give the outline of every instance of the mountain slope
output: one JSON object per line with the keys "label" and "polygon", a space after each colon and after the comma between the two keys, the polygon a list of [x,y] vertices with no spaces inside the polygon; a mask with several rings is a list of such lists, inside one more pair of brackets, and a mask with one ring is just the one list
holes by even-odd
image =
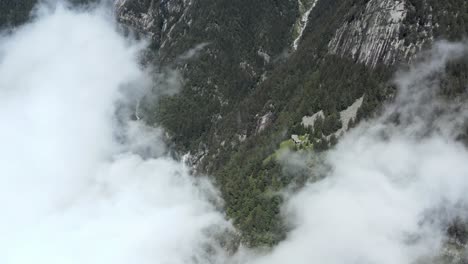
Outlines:
{"label": "mountain slope", "polygon": [[[161,122],[170,133],[172,139],[181,153],[190,153],[189,159],[198,171],[214,175],[223,193],[228,214],[244,234],[244,240],[252,245],[273,244],[281,239],[285,229],[279,218],[280,197],[266,194],[278,190],[294,181],[276,161],[264,162],[293,134],[308,134],[316,152],[325,149],[340,135],[323,138],[322,134],[331,135],[342,126],[342,113],[358,99],[364,98],[356,116],[345,119],[352,125],[370,114],[393,94],[394,88],[389,81],[397,66],[411,62],[419,52],[430,46],[435,39],[461,40],[467,33],[467,2],[462,0],[443,3],[433,0],[404,0],[398,1],[376,0],[320,0],[314,3],[298,1],[264,1],[193,1],[146,1],[147,14],[153,14],[153,21],[161,21],[156,31],[147,30],[134,19],[127,23],[143,33],[155,36],[154,49],[158,51],[160,63],[179,68],[186,81],[180,94],[147,105],[146,118],[150,123]],[[315,132],[301,126],[303,118],[323,110],[323,119],[316,126]],[[199,44],[206,44],[195,58],[172,64],[177,57]],[[129,0],[122,4],[129,8],[133,2]],[[300,177],[306,177],[311,171],[305,170]],[[173,16],[163,15],[171,12],[163,10],[173,10]]]}
{"label": "mountain slope", "polygon": [[[393,98],[395,91],[391,78],[398,67],[405,67],[418,59],[417,54],[430,47],[435,40],[443,39],[461,41],[468,33],[468,2],[464,0],[283,0],[234,1],[226,0],[120,0],[115,2],[117,21],[151,41],[149,60],[161,71],[170,69],[183,79],[181,91],[175,95],[168,95],[156,101],[149,96],[141,104],[141,116],[148,124],[163,124],[179,156],[184,155],[197,172],[212,174],[223,194],[227,213],[241,232],[243,241],[249,246],[272,245],[283,239],[288,227],[281,221],[280,210],[282,198],[277,191],[287,186],[299,186],[312,176],[321,178],[312,168],[321,158],[321,152],[335,144],[345,129],[374,114],[383,103]],[[0,27],[16,26],[27,21],[36,1],[17,1],[8,0],[0,2]],[[466,88],[468,66],[464,61],[450,63],[443,85],[445,95],[456,97]],[[305,165],[296,170],[289,171],[286,160],[280,158],[284,150],[290,150],[295,154],[306,153]]]}

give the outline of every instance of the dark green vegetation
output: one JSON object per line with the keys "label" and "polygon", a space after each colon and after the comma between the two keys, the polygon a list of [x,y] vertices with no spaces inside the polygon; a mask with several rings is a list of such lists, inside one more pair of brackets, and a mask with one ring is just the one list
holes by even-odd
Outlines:
{"label": "dark green vegetation", "polygon": [[[282,142],[298,131],[290,131],[298,127],[303,116],[312,114],[320,110],[324,110],[326,117],[322,127],[326,136],[341,126],[337,124],[338,112],[344,110],[358,98],[365,94],[365,105],[361,110],[361,116],[368,115],[385,97],[385,82],[389,76],[385,70],[369,71],[364,65],[358,65],[347,59],[326,54],[325,46],[332,35],[333,24],[338,22],[333,14],[338,8],[320,2],[310,17],[312,24],[330,25],[329,30],[325,27],[315,28],[309,31],[298,51],[285,62],[277,66],[268,79],[257,88],[250,96],[240,103],[237,111],[226,116],[216,127],[219,137],[229,141],[236,141],[228,132],[236,129],[236,119],[240,116],[242,121],[238,125],[248,136],[245,143],[233,147],[229,144],[221,150],[221,154],[212,161],[206,159],[203,165],[216,176],[221,186],[228,209],[228,213],[244,233],[246,240],[253,246],[266,244],[270,245],[278,243],[285,231],[279,217],[280,197],[267,195],[272,188],[275,192],[296,179],[307,177],[307,175],[289,175],[282,170],[280,164],[273,161],[263,165],[264,160],[276,150]],[[274,112],[271,126],[262,133],[256,134],[255,128],[258,122],[257,114],[264,115],[269,111]],[[328,143],[319,140],[314,146],[317,151],[328,149]],[[218,142],[211,142],[214,149]],[[312,137],[311,141],[317,140]]]}
{"label": "dark green vegetation", "polygon": [[[356,122],[373,114],[377,108],[395,92],[391,80],[396,66],[379,64],[374,69],[349,59],[328,54],[327,46],[336,31],[344,22],[353,20],[361,15],[368,0],[330,0],[319,1],[309,17],[309,25],[316,25],[307,27],[298,50],[293,53],[285,53],[292,40],[292,18],[298,18],[297,7],[294,1],[218,1],[194,8],[201,19],[187,32],[175,46],[176,52],[165,51],[173,56],[199,43],[208,42],[207,50],[196,60],[187,62],[184,73],[187,80],[182,93],[174,97],[162,99],[157,109],[151,109],[152,122],[160,121],[169,131],[181,152],[208,153],[198,164],[198,170],[214,175],[226,202],[227,213],[243,233],[244,242],[251,246],[275,244],[283,238],[286,229],[279,216],[279,210],[282,200],[275,192],[292,183],[300,182],[311,175],[311,170],[298,170],[292,174],[286,170],[273,158],[277,152],[293,134],[308,135],[315,157],[335,143],[337,139],[322,140],[322,133],[327,136],[341,127],[337,114],[348,107],[358,98],[364,95],[364,102],[358,113]],[[433,7],[434,23],[440,26],[433,28],[433,34],[438,38],[461,40],[468,31],[467,2],[463,0],[441,1],[412,0],[408,2],[410,12],[404,22],[407,26],[400,37],[409,43],[417,43],[421,37],[421,32],[413,32],[413,24],[427,25],[429,5]],[[449,66],[452,70],[446,87],[457,87],[448,89],[448,94],[463,90],[466,83],[466,64]],[[312,114],[322,109],[326,116],[314,131],[303,128],[300,123],[303,116]],[[269,116],[269,126],[262,132],[258,131],[260,116]],[[264,61],[256,52],[260,45],[273,58],[268,62]],[[251,71],[244,70],[239,65],[244,61],[248,62]],[[263,81],[261,76],[264,72],[268,78]],[[239,140],[245,135],[245,141]]]}
{"label": "dark green vegetation", "polygon": [[165,63],[173,63],[176,57],[200,43],[207,43],[205,50],[197,59],[184,62],[184,76],[190,76],[186,79],[185,88],[180,94],[162,101],[158,110],[149,109],[151,116],[158,116],[157,120],[172,132],[175,142],[183,149],[196,149],[199,143],[210,140],[213,121],[220,114],[224,116],[236,109],[241,101],[251,94],[261,79],[261,73],[270,66],[258,53],[260,49],[271,55],[271,60],[281,55],[290,41],[290,25],[294,22],[296,15],[295,1],[276,1],[271,4],[269,0],[251,1],[208,0],[210,1],[195,1],[191,16],[196,18],[190,28],[190,34],[183,34],[184,26],[175,28],[173,35],[180,35],[175,43],[169,47],[163,48],[161,60]]}
{"label": "dark green vegetation", "polygon": [[[428,15],[433,9],[433,24],[438,24],[434,28],[434,36],[437,38],[444,38],[453,41],[459,40],[463,37],[466,37],[468,33],[468,2],[461,0],[449,0],[445,1],[431,0],[407,0],[412,5],[411,12],[409,15],[408,22],[416,22],[422,25],[427,25],[430,21]],[[411,40],[412,36],[405,36],[406,39]]]}
{"label": "dark green vegetation", "polygon": [[15,26],[19,25],[27,21],[29,18],[30,13],[35,4],[36,4],[37,0],[20,0],[22,1],[14,0],[2,0],[0,3],[0,28]]}
{"label": "dark green vegetation", "polygon": [[[361,17],[369,0],[319,0],[309,17],[309,22],[297,51],[292,52],[290,47],[293,40],[293,26],[299,17],[298,0],[194,0],[184,17],[192,23],[178,23],[171,32],[171,39],[163,48],[157,40],[151,46],[157,64],[180,70],[184,78],[183,90],[175,96],[166,96],[157,101],[147,100],[142,106],[146,121],[151,124],[162,124],[169,133],[178,153],[192,152],[199,172],[213,175],[226,203],[226,212],[242,233],[243,241],[250,246],[272,245],[283,239],[287,229],[279,215],[282,199],[276,192],[286,186],[300,185],[312,176],[321,177],[318,172],[311,169],[322,153],[336,143],[336,138],[323,139],[322,135],[328,135],[340,128],[339,113],[364,95],[364,102],[354,123],[371,115],[396,92],[390,80],[397,66],[380,64],[372,68],[349,58],[328,53],[328,44],[340,27]],[[432,33],[436,39],[460,40],[468,34],[468,2],[464,0],[407,0],[406,5],[409,11],[399,36],[406,44],[417,43],[425,38],[424,30]],[[2,0],[0,4],[0,27],[19,25],[27,20],[36,0]],[[448,96],[457,96],[466,89],[468,65],[460,61],[448,64],[448,75],[443,79],[442,89]],[[277,159],[287,150],[307,156],[311,161],[308,167],[292,171],[285,169]],[[302,117],[320,111],[324,110],[325,118],[317,123],[314,131],[301,126]],[[183,60],[179,56],[199,44],[206,44],[197,56]],[[292,134],[300,135],[308,141],[306,146],[297,146],[289,140]],[[143,12],[150,1],[132,1],[135,12]],[[260,131],[261,117],[266,121],[264,130]],[[153,27],[162,28],[162,19]]]}

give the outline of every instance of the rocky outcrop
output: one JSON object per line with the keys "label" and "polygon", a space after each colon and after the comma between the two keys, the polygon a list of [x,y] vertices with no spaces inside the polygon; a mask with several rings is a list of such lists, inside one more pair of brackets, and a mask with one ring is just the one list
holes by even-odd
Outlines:
{"label": "rocky outcrop", "polygon": [[306,27],[307,27],[308,21],[310,14],[314,8],[318,1],[319,0],[314,0],[304,1],[298,0],[299,13],[301,14],[301,15],[295,24],[295,30],[297,35],[294,40],[292,46],[294,50],[297,50],[298,46],[303,34]]}
{"label": "rocky outcrop", "polygon": [[190,0],[118,0],[116,3],[116,13],[118,20],[120,23],[129,27],[139,33],[151,38],[153,42],[159,45],[171,37],[171,33],[177,23],[179,23],[184,16],[187,8],[190,4]]}
{"label": "rocky outcrop", "polygon": [[[352,14],[336,32],[334,36],[328,45],[329,53],[344,56],[348,56],[361,63],[374,67],[380,63],[391,65],[401,61],[409,61],[420,50],[425,42],[432,41],[431,24],[423,25],[416,23],[413,25],[406,23],[409,10],[412,6],[405,0],[370,0],[366,5],[364,11],[359,14]],[[412,31],[417,32],[421,40],[414,43],[406,41],[404,37],[407,31]]]}
{"label": "rocky outcrop", "polygon": [[[350,128],[350,122],[354,122],[356,120],[358,111],[361,107],[364,101],[364,95],[358,99],[354,103],[344,110],[339,113],[339,117],[341,124],[341,128],[329,135],[324,135],[329,141],[332,135],[338,138],[344,135]],[[320,119],[324,120],[326,117],[323,110],[319,111],[311,116],[304,116],[301,123],[305,128],[309,128],[314,131],[314,126],[316,122]]]}

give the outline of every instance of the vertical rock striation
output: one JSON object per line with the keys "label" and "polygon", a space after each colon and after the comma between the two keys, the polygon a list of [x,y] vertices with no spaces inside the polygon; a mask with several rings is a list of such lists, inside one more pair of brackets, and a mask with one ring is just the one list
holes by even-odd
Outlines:
{"label": "vertical rock striation", "polygon": [[[421,27],[428,28],[432,25],[406,24],[409,8],[409,3],[405,0],[370,0],[361,13],[349,15],[340,28],[337,29],[334,36],[328,45],[329,53],[344,56],[349,56],[358,62],[373,67],[380,63],[391,65],[401,61],[408,61],[420,50],[425,42],[432,40],[432,34],[430,30],[418,29]],[[420,32],[418,34],[423,36],[422,40],[415,43],[405,41],[404,34],[409,29]]]}

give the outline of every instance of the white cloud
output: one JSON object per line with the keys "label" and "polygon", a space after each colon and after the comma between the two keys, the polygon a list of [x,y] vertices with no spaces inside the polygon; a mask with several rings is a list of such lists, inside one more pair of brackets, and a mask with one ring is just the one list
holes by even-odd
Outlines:
{"label": "white cloud", "polygon": [[60,6],[53,11],[41,10],[41,15],[35,22],[18,29],[14,34],[3,38],[0,44],[0,205],[2,213],[0,220],[0,264],[41,263],[204,263],[223,254],[214,240],[215,235],[230,226],[210,201],[217,198],[216,192],[206,179],[189,177],[188,170],[181,164],[163,156],[152,158],[138,155],[150,140],[157,150],[146,153],[161,155],[164,146],[156,134],[141,125],[116,116],[119,104],[127,100],[123,95],[138,94],[134,89],[145,89],[149,79],[138,63],[138,56],[144,45],[124,38],[117,32],[115,24],[100,11],[78,12]]}
{"label": "white cloud", "polygon": [[211,43],[205,42],[203,43],[197,44],[197,45],[190,49],[185,52],[177,58],[178,60],[183,61],[189,60],[200,55],[200,53],[204,48],[210,44]]}

